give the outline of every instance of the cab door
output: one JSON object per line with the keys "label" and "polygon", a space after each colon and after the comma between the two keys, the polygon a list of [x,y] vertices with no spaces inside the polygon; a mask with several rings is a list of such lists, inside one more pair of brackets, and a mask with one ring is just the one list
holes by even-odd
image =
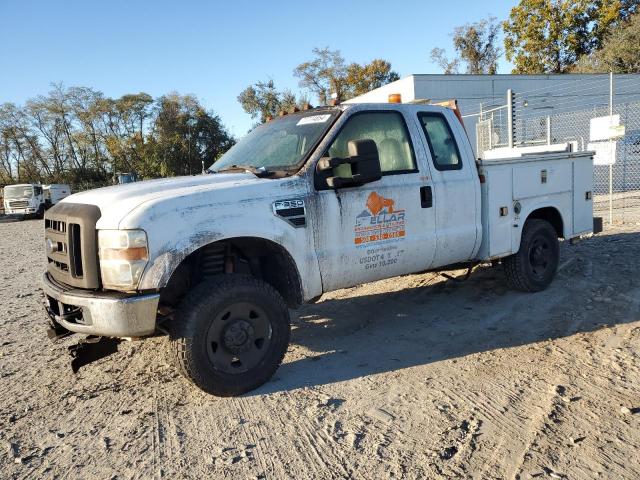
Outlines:
{"label": "cab door", "polygon": [[[361,186],[332,190],[316,181],[317,197],[315,239],[324,292],[426,269],[432,264],[436,246],[432,185],[422,144],[413,141],[419,133],[416,124],[408,121],[401,112],[381,106],[379,111],[356,111],[336,125],[337,132],[322,156],[348,157],[348,141],[369,139],[375,142],[380,160],[382,173],[382,179]],[[349,176],[349,172],[339,170],[350,167],[343,165],[334,169],[333,175]]]}
{"label": "cab door", "polygon": [[433,268],[470,260],[480,244],[481,235],[480,204],[480,186],[473,155],[463,127],[452,111],[425,107],[423,111],[419,111],[416,118],[420,131],[420,138],[429,157],[429,164],[431,168],[434,187],[434,204],[436,220],[437,244]]}

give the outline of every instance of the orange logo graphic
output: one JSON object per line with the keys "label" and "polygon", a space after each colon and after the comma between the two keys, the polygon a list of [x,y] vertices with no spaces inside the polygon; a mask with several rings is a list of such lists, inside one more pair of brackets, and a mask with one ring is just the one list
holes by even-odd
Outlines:
{"label": "orange logo graphic", "polygon": [[369,196],[367,200],[366,205],[369,210],[374,216],[379,214],[386,207],[386,213],[394,213],[394,200],[383,197],[375,192],[372,192]]}
{"label": "orange logo graphic", "polygon": [[395,209],[395,200],[384,197],[373,191],[368,197],[366,203],[367,209],[362,211],[356,218],[354,230],[355,235],[354,240],[355,245],[359,247],[385,241],[398,240],[405,238],[405,209]]}

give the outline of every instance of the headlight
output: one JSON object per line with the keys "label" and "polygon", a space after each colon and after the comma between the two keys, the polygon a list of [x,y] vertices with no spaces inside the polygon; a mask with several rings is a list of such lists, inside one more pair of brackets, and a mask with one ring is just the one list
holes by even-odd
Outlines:
{"label": "headlight", "polygon": [[98,230],[98,244],[100,264],[100,269],[103,286],[108,289],[125,290],[131,290],[136,288],[148,261],[148,250],[146,234],[143,230]]}

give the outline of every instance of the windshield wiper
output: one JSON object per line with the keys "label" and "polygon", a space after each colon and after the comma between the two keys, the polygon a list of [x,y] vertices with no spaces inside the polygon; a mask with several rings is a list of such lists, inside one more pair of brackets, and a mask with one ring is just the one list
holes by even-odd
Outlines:
{"label": "windshield wiper", "polygon": [[215,170],[214,173],[218,173],[240,171],[247,171],[255,175],[260,178],[268,176],[274,174],[275,172],[268,170],[264,167],[257,167],[250,165],[237,165],[236,164],[223,168],[219,170]]}

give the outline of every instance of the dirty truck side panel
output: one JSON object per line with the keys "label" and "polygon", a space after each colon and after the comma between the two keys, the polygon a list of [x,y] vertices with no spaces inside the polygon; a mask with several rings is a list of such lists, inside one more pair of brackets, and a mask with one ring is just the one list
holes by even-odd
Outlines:
{"label": "dirty truck side panel", "polygon": [[[414,123],[403,114],[403,109],[392,105],[376,105],[375,115],[392,115],[404,122],[406,128],[398,143],[412,150],[415,164],[411,171],[401,170],[383,175],[382,179],[361,186],[334,190],[321,190],[315,193],[314,212],[318,226],[316,230],[316,248],[321,272],[324,292],[430,268],[435,252],[435,214],[433,206],[422,206],[421,187],[431,186],[429,171],[421,144],[416,141],[416,128]],[[320,147],[328,150],[336,136],[353,119],[362,118],[356,116],[363,108],[355,106],[342,116],[328,136],[330,140]],[[386,155],[383,135],[374,128],[369,132],[381,146],[379,154]]]}
{"label": "dirty truck side panel", "polygon": [[119,229],[142,228],[147,232],[151,260],[142,277],[139,290],[163,288],[179,264],[191,253],[208,244],[230,238],[253,237],[271,241],[285,249],[295,262],[302,285],[304,301],[322,294],[322,286],[313,244],[312,221],[307,213],[307,226],[297,227],[274,214],[273,203],[277,201],[297,199],[307,202],[308,192],[307,183],[299,179],[282,179],[278,180],[267,180],[234,187],[226,190],[206,191],[194,195],[168,199],[162,198],[150,200],[134,210],[120,222]]}
{"label": "dirty truck side panel", "polygon": [[[463,127],[451,110],[434,107],[423,106],[412,116],[420,131],[420,141],[427,154],[434,187],[434,205],[436,213],[436,228],[437,244],[433,267],[443,266],[472,259],[478,250],[482,235],[482,227],[480,213],[480,187],[473,153]],[[461,164],[460,169],[443,169],[437,165],[420,119],[420,115],[430,115],[444,118],[454,137]]]}
{"label": "dirty truck side panel", "polygon": [[497,160],[485,160],[481,162],[480,173],[487,179],[482,185],[482,211],[484,235],[478,258],[483,260],[503,257],[519,251],[524,222],[535,212],[542,209],[552,209],[560,217],[562,224],[561,236],[568,239],[591,232],[593,227],[592,196],[592,180],[593,174],[592,155],[589,151],[569,154],[549,154]]}

